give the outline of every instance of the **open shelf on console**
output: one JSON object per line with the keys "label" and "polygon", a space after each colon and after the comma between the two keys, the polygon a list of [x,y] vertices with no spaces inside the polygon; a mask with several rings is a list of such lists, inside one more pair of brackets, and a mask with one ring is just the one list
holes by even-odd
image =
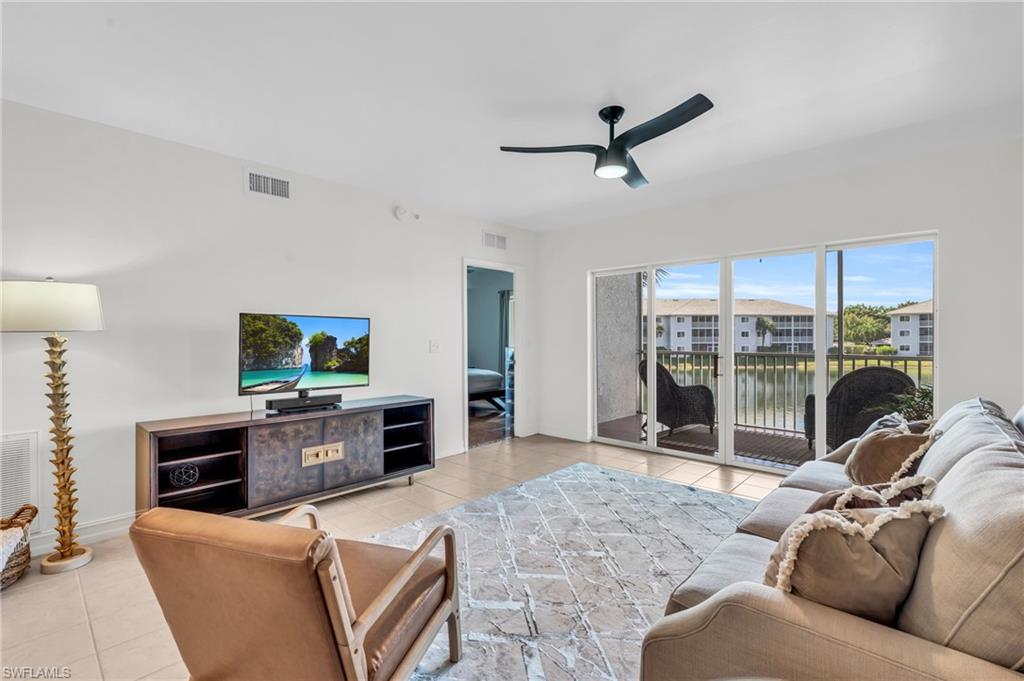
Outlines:
{"label": "open shelf on console", "polygon": [[384,469],[385,474],[397,473],[403,470],[419,468],[430,464],[432,459],[431,445],[432,437],[428,404],[419,404],[385,409],[383,413],[384,425],[383,437]]}
{"label": "open shelf on console", "polygon": [[160,500],[159,506],[221,514],[240,510],[245,508],[244,498],[237,485],[226,485],[193,492]]}
{"label": "open shelf on console", "polygon": [[245,508],[245,432],[241,427],[159,436],[156,445],[156,493],[158,505],[202,511],[227,512]]}

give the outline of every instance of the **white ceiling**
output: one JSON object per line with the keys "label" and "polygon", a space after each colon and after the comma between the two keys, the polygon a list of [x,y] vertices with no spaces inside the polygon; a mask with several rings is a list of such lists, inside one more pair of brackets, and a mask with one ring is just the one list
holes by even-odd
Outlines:
{"label": "white ceiling", "polygon": [[[84,4],[5,4],[3,8],[3,95],[7,99],[315,176],[516,226],[540,229],[647,210],[699,195],[857,163],[904,148],[917,150],[974,136],[1021,134],[1021,4],[570,4],[566,5]],[[700,91],[716,102],[714,110],[633,153],[652,185],[639,190],[592,176],[592,157],[575,154],[544,156],[502,154],[497,146],[605,143],[606,129],[595,114],[600,107],[617,102],[627,109],[620,131],[658,114]]]}

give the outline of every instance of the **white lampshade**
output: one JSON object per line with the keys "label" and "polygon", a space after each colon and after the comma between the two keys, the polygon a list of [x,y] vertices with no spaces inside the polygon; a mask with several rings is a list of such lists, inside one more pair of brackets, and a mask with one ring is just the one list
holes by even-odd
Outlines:
{"label": "white lampshade", "polygon": [[102,313],[98,289],[95,285],[46,281],[3,281],[0,293],[0,332],[41,332],[96,331],[103,329]]}

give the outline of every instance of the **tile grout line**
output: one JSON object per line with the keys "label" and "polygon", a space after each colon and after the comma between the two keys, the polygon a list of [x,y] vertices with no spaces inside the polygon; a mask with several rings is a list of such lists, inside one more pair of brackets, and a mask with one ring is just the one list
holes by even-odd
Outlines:
{"label": "tile grout line", "polygon": [[92,621],[92,616],[89,610],[84,594],[85,588],[81,581],[79,573],[75,570],[75,580],[78,585],[81,602],[86,615],[86,624],[89,634],[101,681],[105,679],[104,672],[99,653],[99,650],[95,638]]}

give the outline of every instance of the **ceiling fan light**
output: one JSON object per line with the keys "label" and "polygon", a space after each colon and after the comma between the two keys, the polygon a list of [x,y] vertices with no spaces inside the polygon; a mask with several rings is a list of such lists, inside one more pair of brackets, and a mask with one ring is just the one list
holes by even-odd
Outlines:
{"label": "ceiling fan light", "polygon": [[615,162],[607,161],[596,165],[594,172],[597,177],[605,179],[616,179],[621,178],[627,174],[627,170],[626,166]]}

